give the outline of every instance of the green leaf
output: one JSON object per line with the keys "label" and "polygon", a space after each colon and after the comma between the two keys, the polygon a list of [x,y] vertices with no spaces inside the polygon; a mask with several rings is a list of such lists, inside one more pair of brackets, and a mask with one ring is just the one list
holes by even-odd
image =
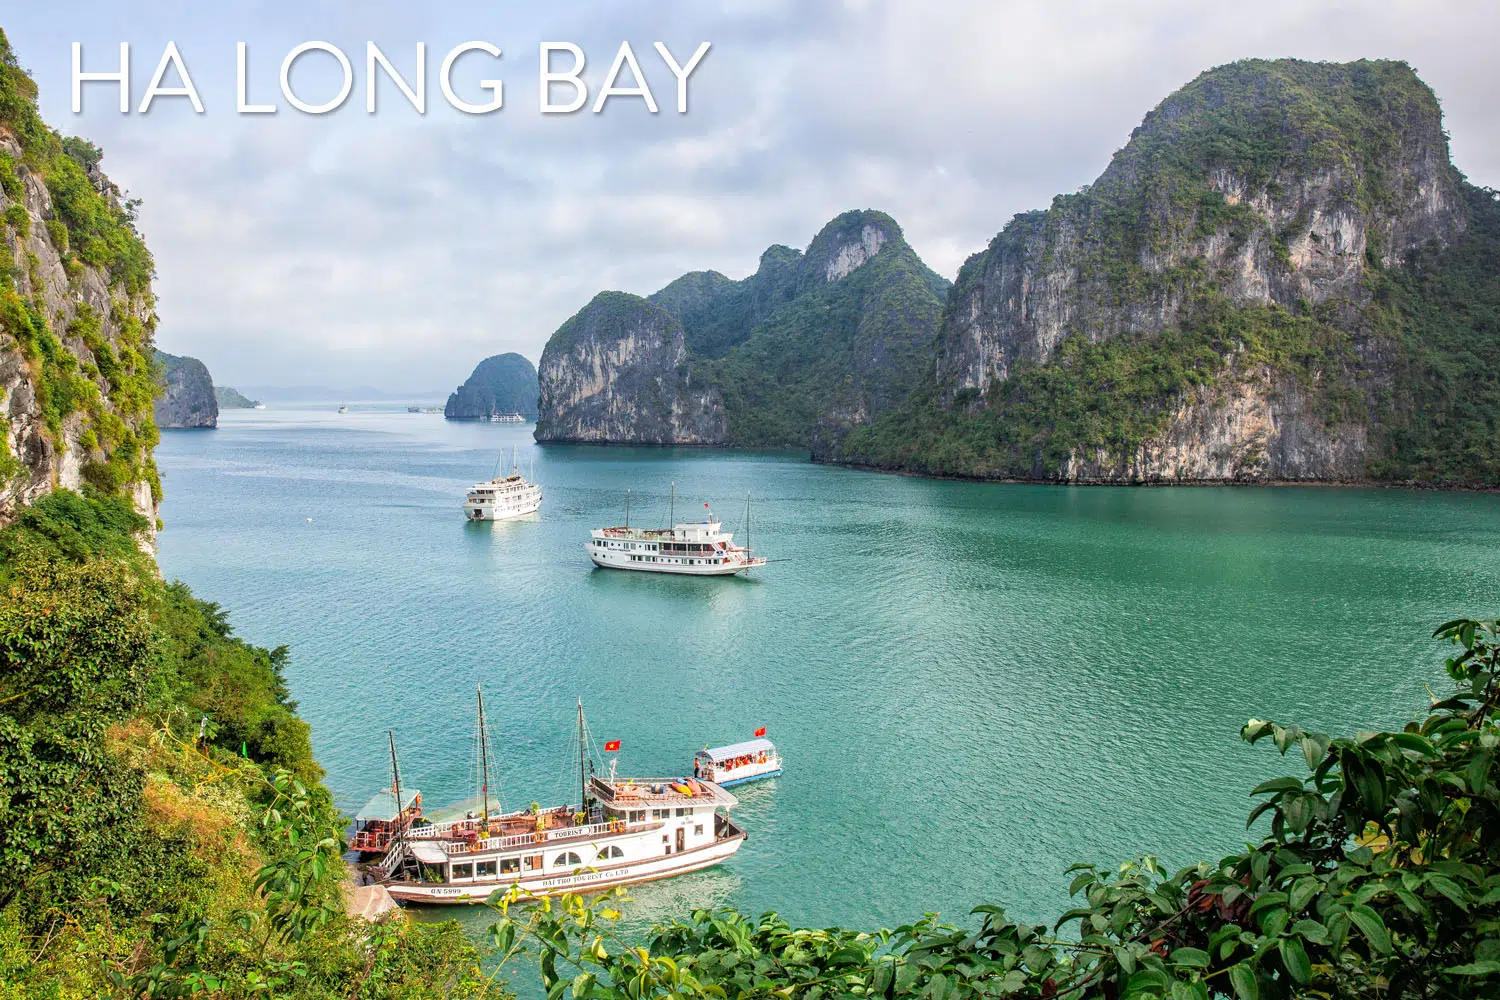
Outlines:
{"label": "green leaf", "polygon": [[1500,961],[1489,960],[1451,967],[1446,970],[1447,974],[1479,977],[1500,974]]}
{"label": "green leaf", "polygon": [[1291,928],[1292,933],[1299,935],[1307,940],[1320,945],[1327,944],[1329,939],[1327,930],[1324,926],[1316,921],[1308,919],[1304,919],[1296,922]]}
{"label": "green leaf", "polygon": [[1249,795],[1253,796],[1267,793],[1296,791],[1301,791],[1304,786],[1302,780],[1294,777],[1282,777],[1265,781],[1253,788]]}
{"label": "green leaf", "polygon": [[1173,964],[1197,968],[1208,969],[1211,964],[1211,957],[1207,952],[1191,947],[1181,947],[1172,951],[1170,960]]}
{"label": "green leaf", "polygon": [[1390,938],[1382,919],[1377,912],[1367,905],[1363,904],[1353,907],[1349,912],[1349,917],[1369,942],[1373,950],[1382,954],[1389,953],[1392,949]]}
{"label": "green leaf", "polygon": [[1305,983],[1311,978],[1311,965],[1301,940],[1295,937],[1288,937],[1279,942],[1278,949],[1284,964],[1292,978],[1299,983]]}
{"label": "green leaf", "polygon": [[1288,908],[1294,913],[1300,913],[1307,905],[1320,891],[1322,884],[1316,877],[1307,876],[1297,880],[1292,887],[1288,895]]}

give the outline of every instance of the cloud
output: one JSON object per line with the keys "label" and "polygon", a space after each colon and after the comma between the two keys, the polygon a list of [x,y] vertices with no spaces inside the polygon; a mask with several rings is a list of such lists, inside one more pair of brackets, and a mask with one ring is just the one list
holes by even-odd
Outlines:
{"label": "cloud", "polygon": [[[1480,2],[1263,2],[1254,6],[1189,2],[851,0],[817,5],[784,0],[548,5],[407,5],[387,2],[160,6],[144,3],[33,5],[7,19],[7,34],[43,89],[43,111],[55,125],[99,141],[112,177],[144,201],[141,224],[158,263],[159,341],[169,350],[203,357],[220,382],[359,384],[422,390],[458,383],[483,355],[514,349],[536,360],[549,333],[603,287],[648,293],[687,269],[714,268],[741,277],[771,242],[804,246],[828,218],[850,207],[890,210],[929,265],[950,276],[1012,216],[1093,180],[1150,107],[1207,67],[1242,57],[1406,58],[1443,98],[1458,164],[1478,183],[1500,183],[1500,135],[1489,96],[1500,75],[1488,53],[1500,14]],[[234,42],[249,42],[254,100],[274,99],[280,56],[310,38],[342,45],[357,70],[350,104],[329,117],[234,115]],[[137,100],[166,39],[178,42],[209,109],[202,117],[171,101],[143,116],[115,114],[109,91],[88,91],[82,116],[68,113],[69,42],[83,41],[88,62],[107,62],[121,39],[135,44]],[[631,41],[663,111],[652,117],[634,100],[613,101],[604,115],[537,115],[536,45],[567,39],[584,46],[593,90],[624,39]],[[447,48],[473,37],[499,44],[507,108],[494,116],[465,117],[444,106],[435,75]],[[364,41],[371,39],[408,72],[417,40],[428,43],[428,115],[417,117],[387,80],[376,117],[364,114]],[[693,78],[690,114],[675,114],[675,82],[650,45],[661,39],[683,60],[705,39],[714,47]],[[472,100],[497,64],[478,53],[460,63],[454,84]],[[297,68],[309,96],[334,88],[331,59]]]}

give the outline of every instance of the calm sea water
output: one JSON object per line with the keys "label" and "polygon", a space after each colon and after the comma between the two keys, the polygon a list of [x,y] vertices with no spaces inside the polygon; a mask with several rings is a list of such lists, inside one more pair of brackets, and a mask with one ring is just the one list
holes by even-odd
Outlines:
{"label": "calm sea water", "polygon": [[[1221,855],[1243,842],[1248,788],[1266,776],[1296,770],[1267,747],[1244,747],[1236,735],[1248,716],[1271,717],[1335,731],[1400,723],[1425,703],[1424,683],[1441,684],[1441,649],[1426,636],[1447,616],[1500,612],[1500,496],[1333,489],[1084,489],[933,482],[813,466],[793,455],[533,446],[528,426],[462,424],[370,406],[339,415],[322,409],[225,412],[217,432],[165,432],[158,454],[166,491],[159,556],[164,572],[228,608],[240,634],[261,645],[291,644],[290,683],[340,806],[351,813],[389,780],[385,732],[394,731],[407,783],[435,805],[469,796],[475,684],[482,682],[498,745],[499,777],[508,807],[574,798],[563,762],[580,696],[598,739],[622,739],[621,773],[684,773],[695,750],[768,729],[789,763],[782,778],[743,788],[739,817],[752,835],[738,855],[719,869],[635,888],[634,921],[720,904],[779,911],[798,924],[892,925],[934,910],[958,919],[979,902],[999,902],[1024,919],[1053,919],[1066,904],[1064,867],[1082,858],[1112,864],[1149,851],[1171,866]],[[753,579],[683,579],[593,569],[582,549],[589,528],[621,521],[626,488],[633,488],[632,524],[663,525],[674,479],[680,520],[710,504],[734,528],[753,494],[752,545],[778,560]],[[495,471],[497,451],[515,446],[547,490],[541,514],[515,523],[468,525],[459,507],[465,487]]]}

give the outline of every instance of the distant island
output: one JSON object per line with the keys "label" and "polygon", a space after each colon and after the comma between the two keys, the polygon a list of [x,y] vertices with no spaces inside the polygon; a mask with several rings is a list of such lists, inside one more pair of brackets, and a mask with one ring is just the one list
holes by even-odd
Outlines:
{"label": "distant island", "polygon": [[217,426],[219,407],[211,376],[205,365],[196,358],[173,355],[157,350],[154,357],[161,370],[161,391],[154,403],[154,417],[158,428],[175,429],[211,429]]}
{"label": "distant island", "polygon": [[488,420],[515,414],[530,420],[538,415],[538,373],[529,360],[517,353],[506,353],[487,358],[478,364],[468,379],[449,396],[444,411],[446,419],[463,420]]}
{"label": "distant island", "polygon": [[214,385],[214,393],[218,406],[221,410],[226,409],[234,409],[255,408],[262,405],[261,401],[250,399],[232,387]]}

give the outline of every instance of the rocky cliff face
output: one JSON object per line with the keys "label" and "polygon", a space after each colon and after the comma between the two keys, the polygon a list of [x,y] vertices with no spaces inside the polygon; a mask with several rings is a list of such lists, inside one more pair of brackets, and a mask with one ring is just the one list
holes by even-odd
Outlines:
{"label": "rocky cliff face", "polygon": [[725,439],[722,399],[713,388],[694,378],[687,366],[688,356],[681,324],[672,314],[640,297],[620,292],[603,292],[561,327],[548,342],[540,365],[540,413],[535,434],[537,441],[650,444],[717,445]]}
{"label": "rocky cliff face", "polygon": [[765,251],[755,274],[739,282],[712,271],[686,274],[644,301],[631,296],[598,298],[590,308],[602,315],[628,301],[628,319],[610,324],[604,344],[578,342],[578,316],[555,334],[542,358],[540,440],[587,440],[633,443],[805,446],[820,436],[833,437],[903,398],[930,363],[925,356],[948,284],[920,263],[890,216],[874,211],[847,212],[825,226],[804,253],[778,244]]}
{"label": "rocky cliff face", "polygon": [[485,420],[495,416],[518,413],[528,419],[536,419],[539,391],[537,369],[524,357],[514,352],[488,357],[478,365],[465,383],[449,396],[444,412],[446,418]]}
{"label": "rocky cliff face", "polygon": [[[939,330],[934,380],[892,424],[829,448],[820,457],[947,474],[1105,482],[1365,479],[1395,446],[1387,431],[1406,371],[1423,336],[1381,296],[1418,255],[1438,253],[1467,239],[1473,193],[1451,164],[1437,99],[1404,63],[1325,63],[1244,61],[1207,72],[1153,109],[1093,186],[1058,197],[1048,210],[1019,215],[960,271]],[[919,425],[925,430],[920,447],[901,440]]]}
{"label": "rocky cliff face", "polygon": [[154,420],[159,429],[216,429],[219,410],[217,397],[210,373],[204,364],[196,358],[171,355],[156,350],[155,357],[162,373],[161,390],[154,403]]}
{"label": "rocky cliff face", "polygon": [[[1402,63],[1338,65],[1255,61],[1210,71],[1154,109],[1094,185],[1082,194],[1056,198],[1051,210],[1020,216],[964,266],[941,338],[939,375],[949,395],[965,387],[985,391],[1019,363],[1046,363],[1064,336],[1076,334],[1098,341],[1126,334],[1153,334],[1180,322],[1195,292],[1210,287],[1236,304],[1295,306],[1336,300],[1359,305],[1369,294],[1362,283],[1372,262],[1390,268],[1430,241],[1446,245],[1462,234],[1466,222],[1459,174],[1451,165],[1436,98]],[[1372,142],[1364,125],[1372,122],[1383,135]]]}
{"label": "rocky cliff face", "polygon": [[133,229],[129,207],[99,169],[100,151],[82,140],[62,138],[42,124],[35,107],[36,87],[18,66],[0,34],[0,286],[0,521],[50,489],[85,486],[126,492],[154,525],[160,487],[151,453],[157,439],[152,417],[154,375],[150,356],[154,318],[150,257]]}

